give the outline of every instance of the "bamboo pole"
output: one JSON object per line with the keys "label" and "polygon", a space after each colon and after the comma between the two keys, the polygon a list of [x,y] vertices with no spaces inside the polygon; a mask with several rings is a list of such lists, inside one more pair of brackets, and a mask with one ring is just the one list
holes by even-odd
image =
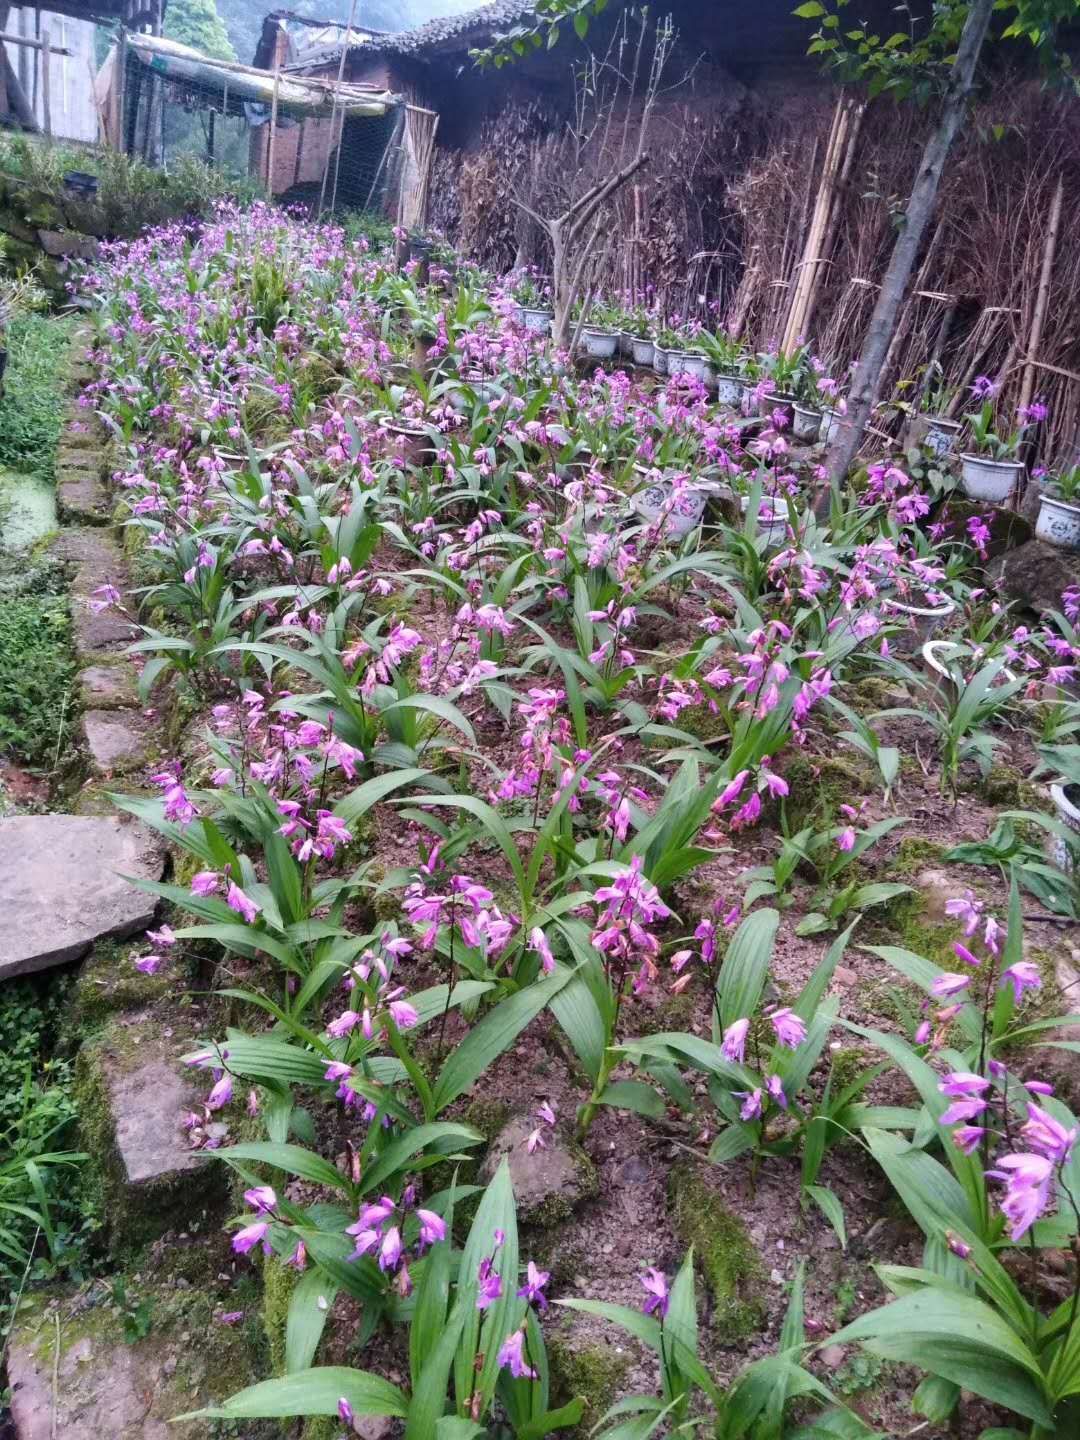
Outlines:
{"label": "bamboo pole", "polygon": [[822,283],[825,265],[830,264],[843,208],[842,201],[855,159],[865,106],[854,103],[845,136],[843,160],[830,197],[824,232],[820,245],[820,259],[810,266],[801,327],[803,333],[809,333]]}
{"label": "bamboo pole", "polygon": [[1049,298],[1052,273],[1062,212],[1063,196],[1063,179],[1059,175],[1051,204],[1047,232],[1045,238],[1037,296],[1026,348],[1027,361],[1024,369],[1019,408],[1023,409],[1030,404],[1034,390],[1035,378],[1035,367],[1034,360],[1040,347]]}
{"label": "bamboo pole", "polygon": [[796,337],[801,333],[813,274],[821,260],[820,247],[828,217],[836,176],[839,169],[839,157],[849,121],[849,103],[842,94],[837,101],[823,164],[821,184],[816,197],[809,231],[807,235],[802,258],[796,267],[798,273],[792,295],[781,348],[786,351],[794,345]]}

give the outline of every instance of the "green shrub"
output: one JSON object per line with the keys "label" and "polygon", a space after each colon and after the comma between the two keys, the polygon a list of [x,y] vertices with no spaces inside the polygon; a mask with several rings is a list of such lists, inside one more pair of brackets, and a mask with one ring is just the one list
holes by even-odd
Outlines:
{"label": "green shrub", "polygon": [[70,728],[71,718],[67,705],[76,672],[71,652],[71,622],[67,599],[55,595],[6,597],[0,608],[0,754],[13,756],[30,765],[51,766],[64,728]]}

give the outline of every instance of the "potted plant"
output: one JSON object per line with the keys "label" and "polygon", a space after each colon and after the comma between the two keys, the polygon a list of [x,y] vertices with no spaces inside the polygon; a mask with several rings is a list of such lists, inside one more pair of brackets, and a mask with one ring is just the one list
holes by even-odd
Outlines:
{"label": "potted plant", "polygon": [[1064,470],[1056,476],[1043,478],[1040,485],[1039,508],[1035,529],[1035,537],[1061,549],[1080,550],[1080,464]]}
{"label": "potted plant", "polygon": [[622,312],[619,307],[593,301],[586,314],[580,302],[575,307],[575,319],[580,322],[580,335],[586,354],[594,359],[610,359],[615,356],[622,331]]}
{"label": "potted plant", "polygon": [[[657,333],[654,348],[654,369],[657,374],[677,374],[681,368],[678,358],[682,353],[683,340],[679,332],[668,326],[661,326]],[[676,362],[674,366],[669,362],[674,358]]]}
{"label": "potted plant", "polygon": [[653,339],[654,317],[644,306],[639,304],[627,311],[624,321],[624,333],[628,339],[630,348],[630,355],[635,365],[642,367],[653,366],[655,345]]}
{"label": "potted plant", "polygon": [[520,320],[526,330],[549,334],[555,316],[549,306],[550,290],[536,270],[527,270],[522,273],[511,289],[511,294],[519,308]]}
{"label": "potted plant", "polygon": [[743,348],[739,342],[722,331],[708,332],[703,330],[697,338],[697,343],[705,355],[716,375],[718,404],[733,409],[738,407],[743,389],[740,378],[740,370],[745,358]]}
{"label": "potted plant", "polygon": [[1023,465],[1016,457],[1032,423],[1045,417],[1045,407],[1034,405],[1017,415],[1017,426],[1004,436],[993,430],[995,385],[985,377],[978,377],[973,388],[973,394],[983,402],[978,411],[965,416],[969,425],[972,450],[961,455],[961,481],[963,490],[970,498],[999,505],[1006,504],[1016,487]]}
{"label": "potted plant", "polygon": [[805,444],[814,444],[819,440],[823,423],[825,397],[834,395],[838,387],[836,382],[824,375],[824,368],[819,360],[812,358],[798,378],[797,399],[793,408],[792,433],[795,439]]}
{"label": "potted plant", "polygon": [[766,418],[778,410],[784,412],[789,428],[793,422],[796,393],[806,366],[806,347],[797,347],[790,352],[780,351],[759,356],[762,376],[768,383],[767,388],[759,389],[758,413]]}

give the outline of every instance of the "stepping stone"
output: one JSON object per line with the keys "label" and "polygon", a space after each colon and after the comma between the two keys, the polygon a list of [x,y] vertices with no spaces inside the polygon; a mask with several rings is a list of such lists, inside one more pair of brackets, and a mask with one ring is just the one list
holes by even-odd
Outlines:
{"label": "stepping stone", "polygon": [[95,613],[87,608],[76,606],[73,612],[74,648],[78,657],[89,657],[122,649],[133,642],[138,636],[138,629],[122,616],[114,612],[106,611]]}
{"label": "stepping stone", "polygon": [[57,499],[59,512],[62,519],[71,522],[106,525],[110,518],[110,504],[107,490],[99,476],[92,470],[69,470],[59,473],[57,481]]}
{"label": "stepping stone", "polygon": [[82,670],[79,675],[80,695],[81,703],[84,709],[109,710],[136,706],[138,702],[135,672],[129,664],[93,665]]}
{"label": "stepping stone", "polygon": [[0,936],[0,980],[74,961],[86,954],[95,942],[108,937],[128,937],[146,929],[153,921],[156,899],[132,885],[123,876],[159,880],[164,870],[163,848],[154,833],[134,821],[118,817],[43,815],[0,819],[0,913],[5,919]]}
{"label": "stepping stone", "polygon": [[[228,1172],[209,1151],[192,1148],[184,1117],[198,1110],[214,1080],[209,1071],[194,1072],[180,1064],[180,1056],[197,1047],[193,1036],[164,1035],[161,1022],[152,1009],[137,1017],[115,1014],[92,1040],[82,1046],[76,1060],[74,1093],[79,1109],[80,1147],[91,1155],[90,1166],[100,1184],[110,1252],[117,1258],[133,1253],[174,1227],[188,1232],[215,1226],[228,1191]],[[229,1126],[227,1113],[220,1129],[227,1135]]]}
{"label": "stepping stone", "polygon": [[147,756],[146,742],[148,728],[141,716],[100,709],[84,712],[82,723],[90,758],[92,772],[99,776],[124,773],[138,768],[145,763]]}

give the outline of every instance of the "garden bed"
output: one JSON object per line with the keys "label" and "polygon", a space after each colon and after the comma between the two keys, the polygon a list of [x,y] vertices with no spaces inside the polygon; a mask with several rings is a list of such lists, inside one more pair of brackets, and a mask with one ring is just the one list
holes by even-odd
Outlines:
{"label": "garden bed", "polygon": [[[204,1366],[192,1386],[193,1434],[305,1415],[311,1440],[357,1423],[434,1436],[437,1419],[509,1424],[522,1439],[638,1416],[641,1436],[714,1414],[722,1433],[852,1437],[908,1431],[973,1440],[989,1427],[1074,1418],[1051,1358],[1068,1309],[1023,1331],[1074,1293],[1072,977],[1080,901],[1072,873],[1047,859],[1047,840],[1062,839],[1042,778],[1074,766],[1075,596],[1020,626],[986,587],[987,515],[942,509],[952,485],[873,465],[817,520],[815,452],[788,446],[782,418],[720,408],[698,380],[571,365],[519,322],[508,286],[463,266],[424,285],[385,254],[259,208],[220,214],[189,246],[172,230],[148,233],[82,275],[94,330],[81,413],[105,417],[86,510],[66,501],[83,698],[110,696],[107,671],[136,634],[120,710],[87,704],[85,785],[71,808],[129,813],[168,845],[170,874],[140,882],[160,906],[145,946],[97,947],[78,980],[82,1129],[104,1209],[98,1280],[141,1295],[189,1209],[199,1212],[180,1250],[208,1314],[230,1314],[230,1373]],[[123,1141],[133,1075],[180,1074],[169,1152],[165,1200],[143,1207]],[[1010,1149],[1050,1166],[1037,1188],[983,1176]],[[31,1307],[16,1334],[24,1366],[43,1317],[71,1316],[71,1290]],[[120,757],[96,744],[93,714],[124,716],[139,748]],[[990,1122],[974,1143],[949,1112],[960,1085]],[[928,660],[910,607],[947,612]],[[926,1336],[974,1334],[963,1361]],[[651,484],[669,497],[649,519],[634,500]],[[157,1356],[153,1322],[132,1349]],[[689,530],[675,507],[704,496]],[[1025,1105],[1064,1127],[1051,1140]]]}

